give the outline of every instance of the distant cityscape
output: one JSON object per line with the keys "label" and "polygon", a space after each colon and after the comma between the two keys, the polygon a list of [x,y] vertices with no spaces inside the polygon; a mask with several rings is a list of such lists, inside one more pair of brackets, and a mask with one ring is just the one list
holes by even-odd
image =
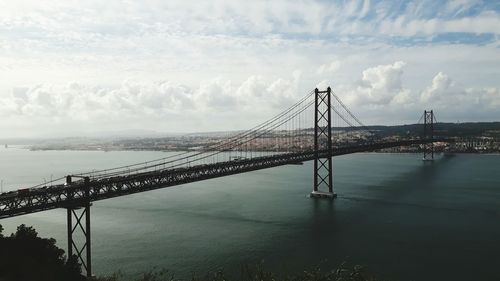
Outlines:
{"label": "distant cityscape", "polygon": [[[68,138],[45,140],[38,140],[31,143],[24,141],[31,150],[81,150],[104,151],[122,151],[126,150],[139,151],[176,151],[199,150],[209,150],[224,143],[224,141],[242,132],[218,132],[216,133],[203,133],[179,135],[164,137],[130,137],[108,138]],[[500,122],[484,122],[482,123],[438,123],[435,127],[435,135],[448,137],[453,139],[455,143],[435,143],[435,152],[482,153],[500,153]],[[355,142],[368,142],[374,139],[381,140],[396,140],[407,138],[420,137],[423,125],[414,124],[401,126],[372,126],[364,129],[332,128],[332,142],[334,147]],[[238,148],[250,151],[299,151],[313,148],[313,129],[304,129],[300,130],[290,131],[281,130],[268,133],[264,136],[254,139],[249,139]],[[419,152],[422,148],[417,146],[386,149],[380,152]],[[5,148],[9,145],[5,139]]]}

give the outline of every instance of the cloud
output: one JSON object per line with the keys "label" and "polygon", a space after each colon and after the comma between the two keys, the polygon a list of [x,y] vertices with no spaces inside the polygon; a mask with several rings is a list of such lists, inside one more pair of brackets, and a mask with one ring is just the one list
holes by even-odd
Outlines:
{"label": "cloud", "polygon": [[455,88],[455,84],[450,77],[440,72],[432,79],[432,83],[430,87],[423,91],[420,97],[421,101],[424,103],[439,102],[443,101],[443,98],[446,98],[452,95],[453,88]]}
{"label": "cloud", "polygon": [[448,116],[453,114],[462,118],[468,115],[472,117],[481,116],[494,116],[500,112],[500,89],[492,87],[484,88],[468,88],[460,87],[457,82],[444,73],[440,72],[432,79],[431,85],[421,92],[420,97],[421,104],[441,108],[442,108]]}
{"label": "cloud", "polygon": [[[0,98],[0,115],[5,121],[0,123],[0,130],[14,132],[16,127],[20,135],[23,131],[36,132],[48,131],[72,133],[79,134],[90,131],[112,129],[147,129],[170,132],[184,132],[240,129],[249,128],[267,119],[293,103],[305,94],[299,86],[303,81],[302,71],[295,71],[291,78],[270,80],[262,76],[250,76],[240,84],[220,78],[204,81],[194,88],[177,84],[170,81],[142,82],[127,80],[117,87],[98,87],[75,82],[63,84],[43,84],[27,88],[16,88],[7,98]],[[500,113],[500,89],[495,87],[477,88],[465,88],[442,72],[437,73],[427,86],[419,90],[412,90],[406,87],[402,81],[408,64],[400,60],[393,63],[375,66],[362,70],[359,81],[352,83],[335,85],[332,90],[367,124],[385,124],[390,117],[397,124],[414,122],[418,119],[419,113],[425,109],[434,109],[442,121],[465,120],[490,120]],[[326,80],[319,84],[323,88],[331,84]]]}
{"label": "cloud", "polygon": [[478,121],[488,121],[497,120],[500,113],[500,87],[481,87],[475,88],[465,87],[443,72],[438,72],[432,79],[429,85],[420,90],[415,90],[405,87],[403,82],[404,70],[407,64],[401,60],[390,64],[380,65],[366,69],[362,72],[361,80],[353,84],[341,85],[334,90],[343,99],[353,111],[359,113],[360,117],[368,123],[387,122],[391,120],[389,124],[411,123],[416,122],[415,118],[421,110],[433,108],[440,118],[439,121],[453,121],[457,120]]}
{"label": "cloud", "polygon": [[338,60],[333,60],[331,63],[327,64],[322,64],[318,69],[316,72],[321,75],[326,74],[328,74],[336,72],[340,68],[341,64],[342,63]]}
{"label": "cloud", "polygon": [[[0,116],[4,118],[0,125],[0,130],[18,126],[24,128],[29,127],[34,131],[50,130],[63,132],[65,127],[76,128],[131,128],[139,126],[162,131],[184,132],[232,129],[240,129],[251,126],[261,118],[265,118],[296,101],[297,85],[301,73],[295,72],[291,79],[268,80],[260,76],[251,76],[239,85],[220,78],[202,82],[198,87],[190,87],[167,81],[149,83],[126,80],[119,87],[98,87],[75,82],[64,84],[42,84],[27,88],[15,89],[11,95],[0,99]],[[217,121],[225,118],[231,119],[216,125]],[[233,126],[227,124],[232,121],[236,122]],[[157,123],[161,119],[166,121]]]}
{"label": "cloud", "polygon": [[446,33],[454,33],[491,34],[499,34],[500,19],[500,15],[494,12],[486,12],[474,17],[463,17],[455,19],[440,19],[436,18],[426,19],[417,19],[407,18],[404,14],[394,19],[386,19],[381,22],[378,30],[373,30],[385,35],[410,37],[415,36],[428,36]]}
{"label": "cloud", "polygon": [[[151,1],[146,5],[140,1],[45,1],[21,0],[16,1],[0,1],[0,78],[0,128],[9,132],[35,132],[40,127],[57,127],[62,133],[69,127],[89,130],[93,127],[146,126],[160,126],[160,130],[212,130],[230,128],[241,129],[271,115],[317,85],[331,85],[356,111],[357,107],[373,123],[386,123],[393,120],[393,115],[417,110],[434,105],[444,108],[453,103],[463,109],[477,100],[484,109],[484,118],[497,119],[498,113],[492,106],[497,104],[499,68],[500,9],[490,1],[365,1],[233,1],[217,0],[209,2],[189,1]],[[460,119],[467,119],[462,111]]]}
{"label": "cloud", "polygon": [[353,105],[359,105],[382,106],[388,105],[392,103],[404,104],[409,102],[408,89],[404,89],[401,80],[406,63],[402,61],[397,61],[392,64],[386,65],[380,65],[366,69],[362,73],[362,77],[355,87],[347,90],[351,93],[346,96],[348,102]]}

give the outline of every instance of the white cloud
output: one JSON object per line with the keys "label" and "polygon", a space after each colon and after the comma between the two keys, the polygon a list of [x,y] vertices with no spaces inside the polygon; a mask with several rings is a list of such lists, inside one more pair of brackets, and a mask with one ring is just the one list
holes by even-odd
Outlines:
{"label": "white cloud", "polygon": [[433,18],[431,19],[420,19],[406,18],[403,14],[395,19],[387,19],[381,22],[379,29],[370,29],[376,33],[394,36],[402,36],[409,37],[419,35],[426,35],[424,36],[436,35],[446,33],[464,33],[483,34],[488,33],[495,34],[499,34],[500,30],[500,15],[492,12],[486,12],[482,14],[474,17],[464,17],[456,19],[452,19],[446,20]]}
{"label": "white cloud", "polygon": [[469,88],[464,87],[447,75],[442,72],[437,73],[428,86],[421,90],[412,90],[404,86],[402,77],[406,63],[399,61],[392,64],[381,65],[364,70],[361,81],[355,84],[340,86],[337,92],[355,112],[359,112],[362,117],[366,120],[374,121],[386,118],[393,118],[393,124],[401,124],[397,121],[410,122],[416,122],[413,118],[425,109],[434,109],[441,121],[467,120],[472,121],[484,121],[499,120],[494,116],[500,116],[500,87]]}
{"label": "white cloud", "polygon": [[[145,82],[124,81],[120,86],[113,88],[97,87],[73,82],[62,85],[58,84],[43,84],[24,89],[16,89],[8,97],[0,98],[0,116],[8,122],[0,122],[0,129],[29,128],[38,134],[46,130],[60,132],[69,127],[71,131],[79,127],[85,129],[92,128],[133,128],[138,125],[142,128],[146,127],[160,131],[177,132],[184,132],[232,129],[241,129],[252,125],[260,119],[264,119],[296,101],[297,85],[300,74],[295,72],[291,79],[268,80],[258,76],[252,76],[238,86],[229,81],[221,78],[203,82],[195,88],[179,85],[169,81],[149,83]],[[213,124],[217,119],[229,117],[235,122],[234,127],[225,123]],[[158,119],[165,122],[158,123]]]}
{"label": "white cloud", "polygon": [[321,75],[324,74],[328,74],[336,72],[340,68],[341,64],[342,63],[338,60],[333,60],[331,63],[327,64],[323,64],[318,68],[317,73]]}
{"label": "white cloud", "polygon": [[403,69],[406,63],[402,61],[398,61],[389,65],[377,65],[379,66],[369,68],[363,71],[361,80],[357,84],[355,88],[350,90],[351,93],[345,98],[353,105],[360,105],[383,106],[388,105],[392,102],[399,103],[407,102],[408,90],[403,88],[401,79],[403,74]]}
{"label": "white cloud", "polygon": [[370,0],[364,0],[363,3],[363,5],[361,11],[359,15],[359,18],[363,18],[364,17],[368,14],[370,7]]}
{"label": "white cloud", "polygon": [[432,85],[422,92],[421,97],[421,101],[425,103],[440,101],[447,96],[450,96],[453,90],[452,88],[455,86],[453,81],[446,75],[440,72],[432,79]]}
{"label": "white cloud", "polygon": [[432,106],[444,109],[449,116],[452,113],[457,116],[467,116],[467,112],[472,116],[482,115],[485,116],[492,116],[500,113],[500,89],[491,87],[487,88],[468,88],[460,87],[456,81],[455,81],[447,75],[440,72],[433,78],[431,85],[424,90],[420,95],[420,99],[421,103],[428,106]]}
{"label": "white cloud", "polygon": [[[0,127],[5,131],[26,133],[40,131],[37,127],[56,126],[62,132],[68,127],[87,129],[126,126],[150,126],[167,131],[192,130],[241,129],[275,113],[318,84],[324,86],[331,85],[348,103],[366,113],[367,123],[384,123],[393,119],[392,115],[403,109],[409,112],[434,104],[446,107],[445,98],[457,92],[456,106],[466,108],[466,104],[479,100],[491,120],[499,116],[492,106],[498,104],[500,19],[498,9],[479,1],[400,1],[375,1],[363,0],[343,2],[319,1],[165,1],[55,1],[19,1],[0,1]],[[442,33],[469,40],[478,34],[487,34],[485,42],[434,42]],[[433,74],[443,72],[432,81]],[[447,87],[445,77],[451,81]],[[459,118],[466,119],[466,112]]]}
{"label": "white cloud", "polygon": [[[65,84],[44,84],[28,88],[18,88],[5,98],[0,98],[0,115],[7,122],[0,122],[0,130],[18,130],[17,135],[27,130],[31,132],[71,132],[76,134],[108,129],[149,129],[168,132],[182,132],[239,129],[249,128],[267,119],[298,100],[303,95],[298,86],[303,78],[302,73],[296,70],[290,79],[269,80],[261,76],[252,76],[240,83],[236,83],[220,78],[206,81],[195,87],[184,86],[169,81],[149,82],[124,81],[120,86],[112,88],[93,86],[74,82]],[[432,108],[441,117],[440,121],[463,120],[468,116],[481,120],[500,115],[500,89],[495,87],[483,88],[468,88],[462,87],[446,74],[440,72],[430,81],[430,85],[419,90],[412,90],[404,86],[403,79],[407,64],[401,60],[390,64],[370,67],[361,72],[361,78],[358,82],[337,85],[332,88],[359,117],[368,124],[386,123],[388,118],[393,118],[396,125],[402,122],[415,122],[422,110]],[[326,79],[318,86],[324,88],[330,84]]]}

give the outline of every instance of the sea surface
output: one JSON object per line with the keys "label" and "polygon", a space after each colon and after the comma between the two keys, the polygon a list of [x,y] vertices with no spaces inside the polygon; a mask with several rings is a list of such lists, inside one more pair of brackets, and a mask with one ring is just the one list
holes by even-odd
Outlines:
{"label": "sea surface", "polygon": [[[423,162],[419,154],[358,153],[334,158],[334,183],[338,198],[333,201],[306,198],[312,187],[312,163],[279,167],[95,202],[91,210],[93,266],[96,275],[120,272],[131,278],[154,268],[169,270],[180,278],[222,269],[230,274],[238,274],[242,264],[263,264],[264,268],[279,272],[294,273],[319,266],[323,269],[334,268],[343,262],[362,265],[380,277],[396,280],[500,280],[500,155],[479,155],[463,154],[439,156],[434,162]],[[168,152],[31,151],[17,147],[5,148],[0,147],[0,178],[3,182],[3,191],[22,188],[72,173],[111,167],[165,157]],[[66,249],[66,210],[58,209],[19,217],[0,220],[7,234],[14,231],[18,224],[33,225],[42,237],[54,237],[61,248]]]}

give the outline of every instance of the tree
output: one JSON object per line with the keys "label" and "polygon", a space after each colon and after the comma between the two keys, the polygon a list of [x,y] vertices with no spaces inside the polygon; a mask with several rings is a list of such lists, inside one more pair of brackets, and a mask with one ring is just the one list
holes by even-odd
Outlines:
{"label": "tree", "polygon": [[64,251],[56,246],[56,240],[52,238],[48,239],[39,237],[35,229],[23,224],[17,227],[17,231],[8,237],[0,236],[0,280],[17,281],[50,281],[76,280],[74,281],[85,280],[85,277],[81,275],[81,267],[74,256],[66,260]]}

